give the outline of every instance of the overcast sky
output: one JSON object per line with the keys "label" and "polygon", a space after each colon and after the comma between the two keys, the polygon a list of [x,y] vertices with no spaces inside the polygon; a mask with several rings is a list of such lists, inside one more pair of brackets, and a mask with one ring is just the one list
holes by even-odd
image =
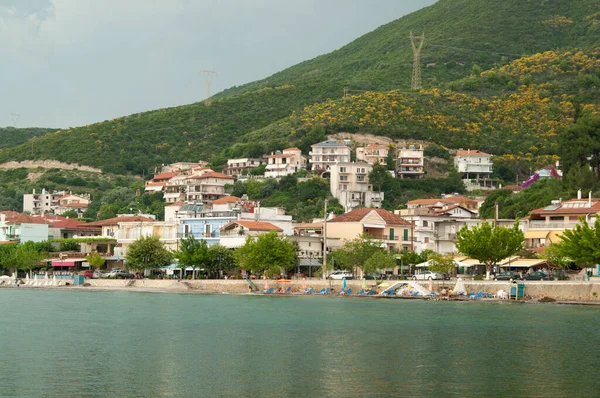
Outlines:
{"label": "overcast sky", "polygon": [[260,79],[302,61],[334,50],[381,25],[435,2],[435,0],[0,0],[0,127],[15,124],[19,127],[73,127],[147,110],[195,102],[207,97],[201,69],[217,70],[212,92]]}

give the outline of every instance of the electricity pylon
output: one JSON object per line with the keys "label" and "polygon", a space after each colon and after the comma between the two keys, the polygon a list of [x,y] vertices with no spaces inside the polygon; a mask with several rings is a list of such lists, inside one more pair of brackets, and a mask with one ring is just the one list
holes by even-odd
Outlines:
{"label": "electricity pylon", "polygon": [[216,71],[212,70],[202,69],[200,72],[204,75],[206,90],[207,97],[205,100],[205,105],[210,107],[211,103],[211,88],[214,77],[217,73]]}
{"label": "electricity pylon", "polygon": [[13,125],[13,127],[17,128],[18,119],[19,121],[20,114],[16,113],[10,113],[10,115]]}
{"label": "electricity pylon", "polygon": [[[421,89],[421,77],[420,54],[424,41],[424,33],[420,36],[414,36],[411,30],[410,35],[411,43],[413,51],[414,58],[413,59],[413,66],[411,86],[412,89]],[[415,39],[420,39],[420,44],[419,42],[418,48],[415,42]]]}

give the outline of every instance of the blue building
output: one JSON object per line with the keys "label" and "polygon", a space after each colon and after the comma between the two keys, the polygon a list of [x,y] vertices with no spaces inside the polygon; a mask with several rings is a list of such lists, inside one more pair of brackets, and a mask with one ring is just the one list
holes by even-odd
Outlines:
{"label": "blue building", "polygon": [[180,208],[178,216],[180,220],[180,235],[182,239],[192,235],[197,239],[202,239],[206,241],[209,247],[220,242],[220,231],[223,226],[237,219],[237,213],[234,211],[206,211],[202,205],[185,204]]}

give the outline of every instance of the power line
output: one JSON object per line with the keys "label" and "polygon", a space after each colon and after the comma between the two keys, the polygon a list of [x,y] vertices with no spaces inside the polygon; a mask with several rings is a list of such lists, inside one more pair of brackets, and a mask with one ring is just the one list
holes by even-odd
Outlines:
{"label": "power line", "polygon": [[206,106],[210,106],[212,101],[211,98],[211,88],[214,78],[217,73],[215,70],[201,69],[200,73],[204,75],[207,98],[205,100],[205,104]]}
{"label": "power line", "polygon": [[427,44],[430,46],[435,47],[446,48],[456,50],[460,50],[476,52],[490,53],[492,54],[503,55],[521,57],[525,56],[522,54],[506,53],[493,51],[476,49],[459,47],[450,46],[446,46],[437,44]]}
{"label": "power line", "polygon": [[[424,33],[420,36],[414,36],[411,30],[410,34],[410,38],[413,52],[413,66],[411,86],[412,89],[421,89],[421,81],[420,58],[420,54],[424,41]],[[416,38],[420,40],[418,47],[415,43]]]}
{"label": "power line", "polygon": [[16,113],[10,113],[10,115],[12,122],[13,125],[16,129],[18,121],[20,117],[20,114]]}

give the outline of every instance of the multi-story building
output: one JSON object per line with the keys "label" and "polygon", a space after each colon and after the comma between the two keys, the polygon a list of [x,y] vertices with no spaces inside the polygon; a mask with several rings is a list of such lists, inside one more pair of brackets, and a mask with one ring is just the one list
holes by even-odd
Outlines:
{"label": "multi-story building", "polygon": [[34,189],[32,194],[24,194],[23,199],[23,211],[32,214],[42,214],[46,213],[61,214],[66,211],[75,209],[85,211],[90,201],[90,194],[80,195],[75,195],[68,191],[54,191],[50,192],[45,189],[42,189],[42,193],[37,193]]}
{"label": "multi-story building", "polygon": [[227,195],[225,191],[225,185],[234,183],[234,177],[218,172],[206,172],[200,175],[193,175],[187,178],[186,201],[200,201],[205,202],[217,199]]}
{"label": "multi-story building", "polygon": [[456,169],[462,176],[463,182],[468,191],[479,190],[485,190],[496,189],[498,181],[491,178],[493,170],[493,163],[491,159],[492,155],[478,150],[469,150],[457,150],[454,159],[454,164]]}
{"label": "multi-story building", "polygon": [[170,172],[162,172],[157,174],[150,180],[145,182],[145,192],[159,192],[163,191],[165,186],[168,182],[172,178],[180,174],[180,171],[174,171]]}
{"label": "multi-story building", "polygon": [[306,169],[307,160],[306,157],[302,156],[301,150],[297,148],[288,148],[280,152],[278,151],[269,155],[265,155],[264,157],[266,161],[265,177],[270,178],[277,178],[293,174],[302,169]]}
{"label": "multi-story building", "polygon": [[559,199],[551,202],[551,204],[543,208],[535,209],[530,212],[528,217],[524,217],[523,222],[525,226],[525,247],[534,248],[548,246],[552,243],[557,243],[561,241],[561,236],[565,230],[569,230],[573,229],[580,223],[579,219],[582,217],[592,224],[596,221],[597,215],[600,211],[600,199],[591,197],[591,191],[588,198],[581,198],[581,191],[578,191],[578,198],[565,201]]}
{"label": "multi-story building", "polygon": [[407,178],[422,178],[424,175],[424,150],[421,144],[418,149],[414,145],[410,145],[408,149],[404,147],[398,151],[396,163],[396,173],[397,177],[402,179]]}
{"label": "multi-story building", "polygon": [[311,170],[322,172],[329,170],[334,165],[339,162],[350,162],[351,158],[351,149],[349,145],[346,141],[342,142],[335,140],[328,140],[312,145],[311,147],[310,158]]}
{"label": "multi-story building", "polygon": [[368,178],[368,173],[372,170],[372,166],[366,163],[358,162],[340,162],[330,166],[330,190],[333,196],[338,199],[341,205],[348,211],[356,207],[380,207],[384,198],[384,192],[373,191],[373,187]]}
{"label": "multi-story building", "polygon": [[199,167],[206,167],[209,163],[205,161],[199,161],[197,162],[178,162],[166,165],[162,165],[161,172],[176,172],[184,174],[190,174],[192,169]]}
{"label": "multi-story building", "polygon": [[263,160],[256,158],[239,158],[237,159],[229,159],[227,162],[227,167],[223,169],[223,173],[228,175],[238,177],[236,176],[248,175],[249,171],[258,167],[263,164]]}
{"label": "multi-story building", "polygon": [[159,238],[167,250],[178,251],[178,240],[179,224],[175,222],[155,221],[136,222],[136,221],[128,222],[120,221],[118,224],[118,231],[116,235],[117,243],[121,248],[121,252],[124,257],[127,254],[128,248],[134,242],[142,237],[146,237],[155,236]]}
{"label": "multi-story building", "polygon": [[47,241],[49,238],[49,223],[42,217],[25,214],[2,212],[0,215],[0,242],[18,242],[22,243],[27,241],[38,242]]}
{"label": "multi-story building", "polygon": [[276,226],[276,227],[280,228],[282,233],[287,236],[292,236],[294,232],[293,229],[292,216],[285,214],[285,208],[277,207],[260,207],[259,205],[239,213],[239,220],[262,222],[267,222]]}
{"label": "multi-story building", "polygon": [[375,239],[381,240],[383,245],[390,250],[392,249],[401,250],[412,248],[411,223],[401,217],[390,212],[384,209],[362,208],[356,208],[356,209],[327,221],[326,230],[327,238],[337,238],[344,242],[352,240],[364,233],[368,234]]}
{"label": "multi-story building", "polygon": [[479,204],[476,200],[460,195],[442,195],[442,198],[420,199],[411,200],[407,202],[407,209],[426,209],[431,213],[447,210],[449,208],[458,206],[468,210],[474,213],[477,213]]}
{"label": "multi-story building", "polygon": [[369,143],[364,147],[360,147],[356,148],[356,160],[364,162],[372,165],[377,162],[382,165],[387,165],[386,161],[389,151],[392,150],[388,145],[373,143]]}

